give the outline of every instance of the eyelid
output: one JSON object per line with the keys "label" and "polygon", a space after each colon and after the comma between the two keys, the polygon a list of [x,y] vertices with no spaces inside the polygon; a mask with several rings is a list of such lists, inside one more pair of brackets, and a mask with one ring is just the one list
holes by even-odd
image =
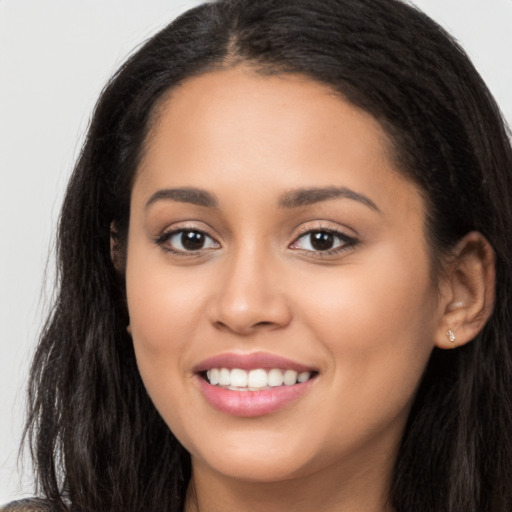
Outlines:
{"label": "eyelid", "polygon": [[[299,228],[293,240],[288,246],[289,249],[300,251],[314,257],[334,256],[355,246],[360,242],[357,236],[353,235],[348,235],[345,229],[324,224],[321,220],[314,223],[306,223]],[[154,243],[162,248],[165,251],[180,256],[190,257],[203,255],[219,248],[221,248],[221,244],[216,237],[210,234],[210,230],[202,227],[198,227],[196,222],[185,221],[185,222],[170,226],[154,238]],[[214,246],[204,247],[197,249],[182,249],[174,247],[169,243],[172,237],[187,231],[200,233],[211,242],[213,242]],[[327,233],[331,234],[338,239],[338,245],[329,249],[307,249],[296,246],[301,239],[313,233]]]}
{"label": "eyelid", "polygon": [[[166,229],[154,238],[154,243],[160,247],[165,251],[178,256],[191,257],[199,255],[221,247],[220,242],[205,229],[189,222],[186,222],[182,224],[174,225]],[[173,248],[168,242],[170,241],[172,237],[186,231],[199,233],[215,243],[217,247],[207,247],[194,250],[190,250]]]}
{"label": "eyelid", "polygon": [[[319,223],[311,227],[311,224],[301,227],[291,243],[288,247],[293,250],[302,251],[303,253],[307,253],[315,257],[321,257],[337,255],[355,246],[361,242],[355,235],[349,235],[342,229],[338,227],[327,226],[322,223]],[[314,233],[329,233],[343,242],[339,245],[330,249],[323,250],[305,249],[298,247],[293,247],[300,240],[308,235]]]}

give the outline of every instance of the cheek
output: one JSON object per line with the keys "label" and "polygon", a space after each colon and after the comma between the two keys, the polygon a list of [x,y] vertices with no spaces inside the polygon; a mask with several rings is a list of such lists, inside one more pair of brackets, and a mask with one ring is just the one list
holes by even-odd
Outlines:
{"label": "cheek", "polygon": [[146,260],[143,265],[138,264],[136,249],[131,255],[133,265],[127,264],[127,296],[133,342],[138,368],[148,394],[162,417],[180,440],[188,440],[188,429],[182,426],[193,424],[195,420],[194,413],[188,406],[190,398],[187,394],[191,391],[187,384],[191,380],[189,351],[202,315],[202,309],[197,302],[201,293],[196,280],[189,278],[178,272],[171,272],[168,265],[149,264]]}
{"label": "cheek", "polygon": [[[436,291],[431,279],[430,265],[426,251],[405,240],[403,244],[395,243],[383,243],[377,248],[354,254],[354,259],[348,259],[347,265],[332,269],[331,275],[327,274],[320,279],[311,279],[306,287],[309,305],[315,312],[311,318],[316,318],[327,339],[339,339],[338,348],[348,346],[365,352],[371,347],[377,350],[403,345],[404,349],[426,343],[431,343],[437,317]],[[354,340],[355,347],[348,340]]]}
{"label": "cheek", "polygon": [[127,292],[131,326],[133,331],[142,334],[146,343],[153,345],[156,350],[163,348],[171,343],[181,339],[193,329],[195,319],[199,318],[200,314],[199,302],[201,297],[199,288],[195,280],[187,279],[175,274],[164,268],[162,273],[155,269],[144,272],[139,271],[136,277],[127,276]]}
{"label": "cheek", "polygon": [[126,274],[127,297],[131,331],[139,369],[150,395],[164,393],[167,386],[172,387],[172,382],[183,375],[187,368],[186,354],[191,340],[203,314],[200,302],[205,290],[197,276],[197,271],[193,268],[177,271],[165,261],[165,257],[158,248],[151,248],[139,242],[129,246]]}
{"label": "cheek", "polygon": [[383,415],[389,419],[402,413],[406,414],[433,347],[433,341],[436,328],[436,296],[431,280],[428,262],[420,252],[415,260],[419,264],[413,267],[407,263],[409,255],[400,248],[386,247],[366,261],[336,270],[336,278],[312,279],[307,286],[307,307],[303,308],[306,327],[322,343],[330,361],[326,375],[334,389],[344,391],[333,397],[333,407],[337,408],[343,421],[343,411],[353,411],[352,421],[366,427],[382,419]]}

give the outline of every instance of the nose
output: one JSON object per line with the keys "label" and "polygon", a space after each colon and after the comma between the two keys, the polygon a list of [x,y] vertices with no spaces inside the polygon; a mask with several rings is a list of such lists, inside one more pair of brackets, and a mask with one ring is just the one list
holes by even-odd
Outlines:
{"label": "nose", "polygon": [[255,251],[240,251],[227,258],[219,274],[219,289],[211,305],[210,316],[211,321],[216,328],[240,335],[250,335],[260,331],[267,331],[282,328],[290,323],[292,316],[290,305],[286,298],[286,291],[280,278],[278,265],[272,262],[272,257]]}

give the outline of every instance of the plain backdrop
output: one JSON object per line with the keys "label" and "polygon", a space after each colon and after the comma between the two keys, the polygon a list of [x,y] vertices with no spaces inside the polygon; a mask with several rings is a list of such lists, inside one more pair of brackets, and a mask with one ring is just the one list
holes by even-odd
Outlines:
{"label": "plain backdrop", "polygon": [[[29,495],[32,489],[29,463],[25,461],[25,470],[17,464],[17,455],[23,421],[26,382],[30,357],[52,293],[54,228],[67,179],[80,148],[93,106],[106,80],[138,45],[184,10],[199,4],[199,0],[0,0],[0,503]],[[451,32],[461,42],[497,99],[507,120],[512,123],[512,0],[414,0],[416,4]]]}

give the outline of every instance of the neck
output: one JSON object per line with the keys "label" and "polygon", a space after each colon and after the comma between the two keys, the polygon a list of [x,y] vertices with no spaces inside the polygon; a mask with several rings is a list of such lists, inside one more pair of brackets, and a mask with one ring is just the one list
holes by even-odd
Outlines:
{"label": "neck", "polygon": [[[310,512],[315,509],[324,512],[393,512],[388,502],[390,474],[392,469],[392,462],[384,461],[377,465],[371,464],[358,468],[341,468],[329,467],[311,474],[276,482],[264,482],[244,481],[216,473],[210,467],[193,460],[193,473],[187,494],[185,512],[251,512],[258,510],[269,512],[280,512],[287,509],[296,512]],[[382,471],[384,465],[387,471]]]}

